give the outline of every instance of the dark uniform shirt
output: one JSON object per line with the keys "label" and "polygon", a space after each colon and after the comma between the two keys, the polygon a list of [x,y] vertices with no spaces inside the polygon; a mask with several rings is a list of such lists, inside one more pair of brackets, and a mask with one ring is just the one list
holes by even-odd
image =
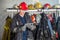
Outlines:
{"label": "dark uniform shirt", "polygon": [[[25,17],[21,17],[19,14],[19,17],[21,21],[23,24],[24,26],[26,24],[26,20]],[[27,31],[26,29],[23,33],[23,35],[22,40],[27,40]]]}

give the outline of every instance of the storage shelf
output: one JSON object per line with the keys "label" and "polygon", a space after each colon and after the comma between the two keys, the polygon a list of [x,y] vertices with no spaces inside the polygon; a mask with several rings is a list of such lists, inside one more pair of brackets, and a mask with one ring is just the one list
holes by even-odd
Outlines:
{"label": "storage shelf", "polygon": [[[52,11],[52,12],[56,11],[60,11],[60,9],[38,9],[34,10],[28,10],[24,12],[47,12],[45,11],[49,12]],[[11,8],[7,8],[6,11],[9,12],[19,12],[21,10]]]}

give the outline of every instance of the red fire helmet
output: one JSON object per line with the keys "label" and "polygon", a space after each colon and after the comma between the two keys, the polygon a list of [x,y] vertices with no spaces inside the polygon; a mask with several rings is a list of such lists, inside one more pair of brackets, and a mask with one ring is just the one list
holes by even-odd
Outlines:
{"label": "red fire helmet", "polygon": [[21,2],[18,7],[19,7],[19,9],[23,10],[27,10],[28,9],[28,5],[24,2]]}
{"label": "red fire helmet", "polygon": [[48,3],[47,2],[44,6],[44,8],[51,8],[51,5]]}

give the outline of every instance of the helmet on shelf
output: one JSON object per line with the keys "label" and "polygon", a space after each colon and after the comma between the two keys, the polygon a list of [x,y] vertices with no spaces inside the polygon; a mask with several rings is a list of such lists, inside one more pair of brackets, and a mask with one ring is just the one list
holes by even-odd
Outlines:
{"label": "helmet on shelf", "polygon": [[38,3],[35,3],[34,7],[37,9],[42,8],[42,4],[40,2],[36,2]]}
{"label": "helmet on shelf", "polygon": [[48,3],[47,2],[44,6],[44,8],[51,8],[51,5]]}
{"label": "helmet on shelf", "polygon": [[58,5],[54,5],[53,8],[60,8],[60,4],[56,4]]}
{"label": "helmet on shelf", "polygon": [[28,5],[28,9],[30,10],[34,10],[35,9],[33,4],[29,4],[31,5]]}
{"label": "helmet on shelf", "polygon": [[13,8],[18,9],[18,5],[16,3],[15,5],[14,3]]}

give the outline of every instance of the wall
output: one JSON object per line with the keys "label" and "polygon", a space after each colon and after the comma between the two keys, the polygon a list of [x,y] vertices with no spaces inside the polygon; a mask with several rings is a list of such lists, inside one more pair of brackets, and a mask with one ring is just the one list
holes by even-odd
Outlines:
{"label": "wall", "polygon": [[[1,40],[3,32],[3,28],[5,21],[6,16],[7,17],[9,13],[5,12],[4,10],[7,8],[11,7],[15,4],[19,4],[20,2],[24,1],[29,4],[31,3],[34,4],[37,0],[33,1],[35,0],[0,0],[0,40]],[[58,1],[56,0],[51,1],[53,0],[38,0],[39,1],[43,4],[48,3],[52,4],[50,5],[58,4]]]}

